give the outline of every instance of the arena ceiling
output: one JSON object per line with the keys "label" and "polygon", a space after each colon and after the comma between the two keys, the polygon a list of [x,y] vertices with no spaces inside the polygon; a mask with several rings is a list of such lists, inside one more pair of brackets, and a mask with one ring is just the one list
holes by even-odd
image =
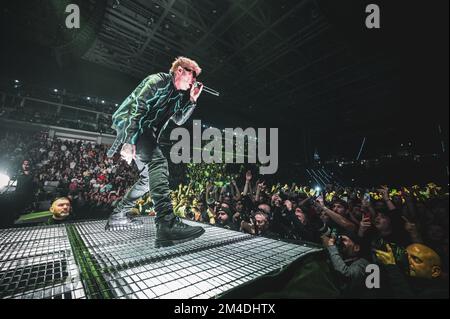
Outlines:
{"label": "arena ceiling", "polygon": [[349,114],[357,107],[362,96],[372,96],[375,104],[378,97],[388,93],[393,81],[395,68],[390,59],[379,52],[360,52],[334,27],[324,11],[328,9],[316,1],[306,0],[287,0],[279,1],[257,0],[216,1],[208,0],[110,0],[107,4],[101,27],[91,48],[83,55],[83,59],[141,78],[151,73],[166,70],[175,56],[185,55],[198,60],[204,71],[201,78],[205,83],[221,92],[221,98],[207,97],[208,108],[201,110],[203,117],[214,123],[221,122],[249,124],[256,122],[270,126],[295,125],[298,119],[302,122],[329,114]]}
{"label": "arena ceiling", "polygon": [[393,15],[403,12],[400,6],[383,16],[384,28],[392,27],[389,31],[368,33],[364,25],[366,3],[362,1],[298,0],[271,1],[267,0],[132,0],[108,0],[101,27],[91,48],[83,55],[83,59],[126,73],[140,79],[151,73],[166,70],[175,56],[186,55],[199,61],[204,71],[201,78],[205,83],[221,92],[221,98],[207,96],[207,107],[199,111],[202,117],[217,123],[249,125],[256,122],[260,125],[273,126],[294,126],[307,123],[310,129],[325,119],[351,125],[362,122],[367,118],[365,110],[375,109],[392,112],[397,101],[395,96],[403,79],[402,52],[394,52],[399,48],[396,36],[404,30],[396,30]]}
{"label": "arena ceiling", "polygon": [[[448,20],[439,18],[448,11],[448,2],[440,1],[447,9],[429,5],[412,5],[407,1],[395,1],[376,0],[383,12],[381,30],[369,30],[364,26],[366,0],[358,0],[109,0],[105,1],[87,0],[43,0],[27,1],[19,0],[7,4],[20,13],[20,19],[12,18],[5,9],[9,29],[13,23],[19,25],[18,33],[26,34],[29,40],[51,48],[58,63],[63,64],[66,56],[116,72],[111,81],[123,75],[135,79],[134,85],[147,75],[156,72],[167,71],[175,56],[184,55],[196,59],[204,70],[199,80],[222,93],[219,98],[205,94],[194,117],[217,127],[278,127],[292,135],[301,131],[307,140],[309,134],[346,134],[350,136],[385,136],[395,134],[395,128],[408,128],[429,118],[448,114],[448,97],[437,97],[436,92],[448,92],[448,46],[441,48],[443,39],[448,39]],[[76,36],[60,27],[65,16],[50,14],[70,2],[80,3],[83,26]],[[427,106],[414,112],[411,105],[420,103]],[[13,35],[9,39],[14,42],[21,37]],[[433,107],[441,110],[432,113]]]}

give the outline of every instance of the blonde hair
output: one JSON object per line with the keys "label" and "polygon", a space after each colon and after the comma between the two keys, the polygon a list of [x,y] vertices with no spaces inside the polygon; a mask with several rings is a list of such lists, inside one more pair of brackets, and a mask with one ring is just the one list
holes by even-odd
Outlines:
{"label": "blonde hair", "polygon": [[199,76],[202,70],[199,66],[197,62],[191,59],[184,57],[181,56],[176,58],[172,64],[170,71],[173,75],[179,66],[184,67],[191,69],[196,72],[196,75]]}

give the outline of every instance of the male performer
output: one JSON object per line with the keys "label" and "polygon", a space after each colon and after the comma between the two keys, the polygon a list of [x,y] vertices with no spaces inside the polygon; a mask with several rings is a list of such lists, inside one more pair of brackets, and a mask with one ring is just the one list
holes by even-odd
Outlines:
{"label": "male performer", "polygon": [[[161,134],[171,118],[177,125],[183,125],[193,112],[198,98],[203,88],[203,84],[194,85],[197,77],[201,72],[199,65],[194,61],[185,57],[178,57],[173,63],[169,73],[159,73],[148,76],[131,94],[121,105],[113,115],[112,119],[113,123],[112,127],[117,131],[117,141],[123,144],[120,154],[122,158],[130,164],[134,160],[140,172],[139,180],[129,189],[121,201],[114,209],[108,221],[106,229],[112,229],[116,227],[138,226],[143,222],[133,218],[127,214],[141,196],[150,191],[156,213],[157,239],[170,241],[189,240],[201,236],[204,232],[203,227],[195,227],[184,224],[174,215],[170,197],[168,165],[167,160],[161,151],[158,143]],[[109,153],[115,152],[114,143]]]}

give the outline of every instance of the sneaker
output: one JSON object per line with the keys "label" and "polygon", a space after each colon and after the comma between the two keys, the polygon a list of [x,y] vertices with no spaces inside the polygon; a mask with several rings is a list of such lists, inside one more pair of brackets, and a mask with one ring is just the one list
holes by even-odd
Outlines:
{"label": "sneaker", "polygon": [[105,230],[118,230],[129,229],[138,228],[142,226],[143,226],[143,221],[138,219],[125,216],[123,217],[116,218],[114,217],[110,217],[105,227]]}
{"label": "sneaker", "polygon": [[205,231],[204,227],[198,226],[190,226],[184,223],[178,218],[174,218],[171,222],[161,222],[156,225],[157,232],[156,233],[156,240],[158,245],[163,246],[169,246],[177,243],[184,242],[200,237]]}

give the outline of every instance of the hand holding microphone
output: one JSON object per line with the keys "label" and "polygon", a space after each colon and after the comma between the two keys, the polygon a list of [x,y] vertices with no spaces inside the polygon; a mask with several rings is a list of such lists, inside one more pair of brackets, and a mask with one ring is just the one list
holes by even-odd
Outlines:
{"label": "hand holding microphone", "polygon": [[197,100],[204,88],[203,84],[199,82],[195,82],[191,87],[190,94],[190,100],[195,103],[196,103]]}
{"label": "hand holding microphone", "polygon": [[[204,85],[203,84],[203,83],[195,81],[193,85],[193,89],[195,87],[202,87],[204,92],[217,96],[221,95],[220,94],[219,92]],[[192,93],[192,90],[191,91]]]}

